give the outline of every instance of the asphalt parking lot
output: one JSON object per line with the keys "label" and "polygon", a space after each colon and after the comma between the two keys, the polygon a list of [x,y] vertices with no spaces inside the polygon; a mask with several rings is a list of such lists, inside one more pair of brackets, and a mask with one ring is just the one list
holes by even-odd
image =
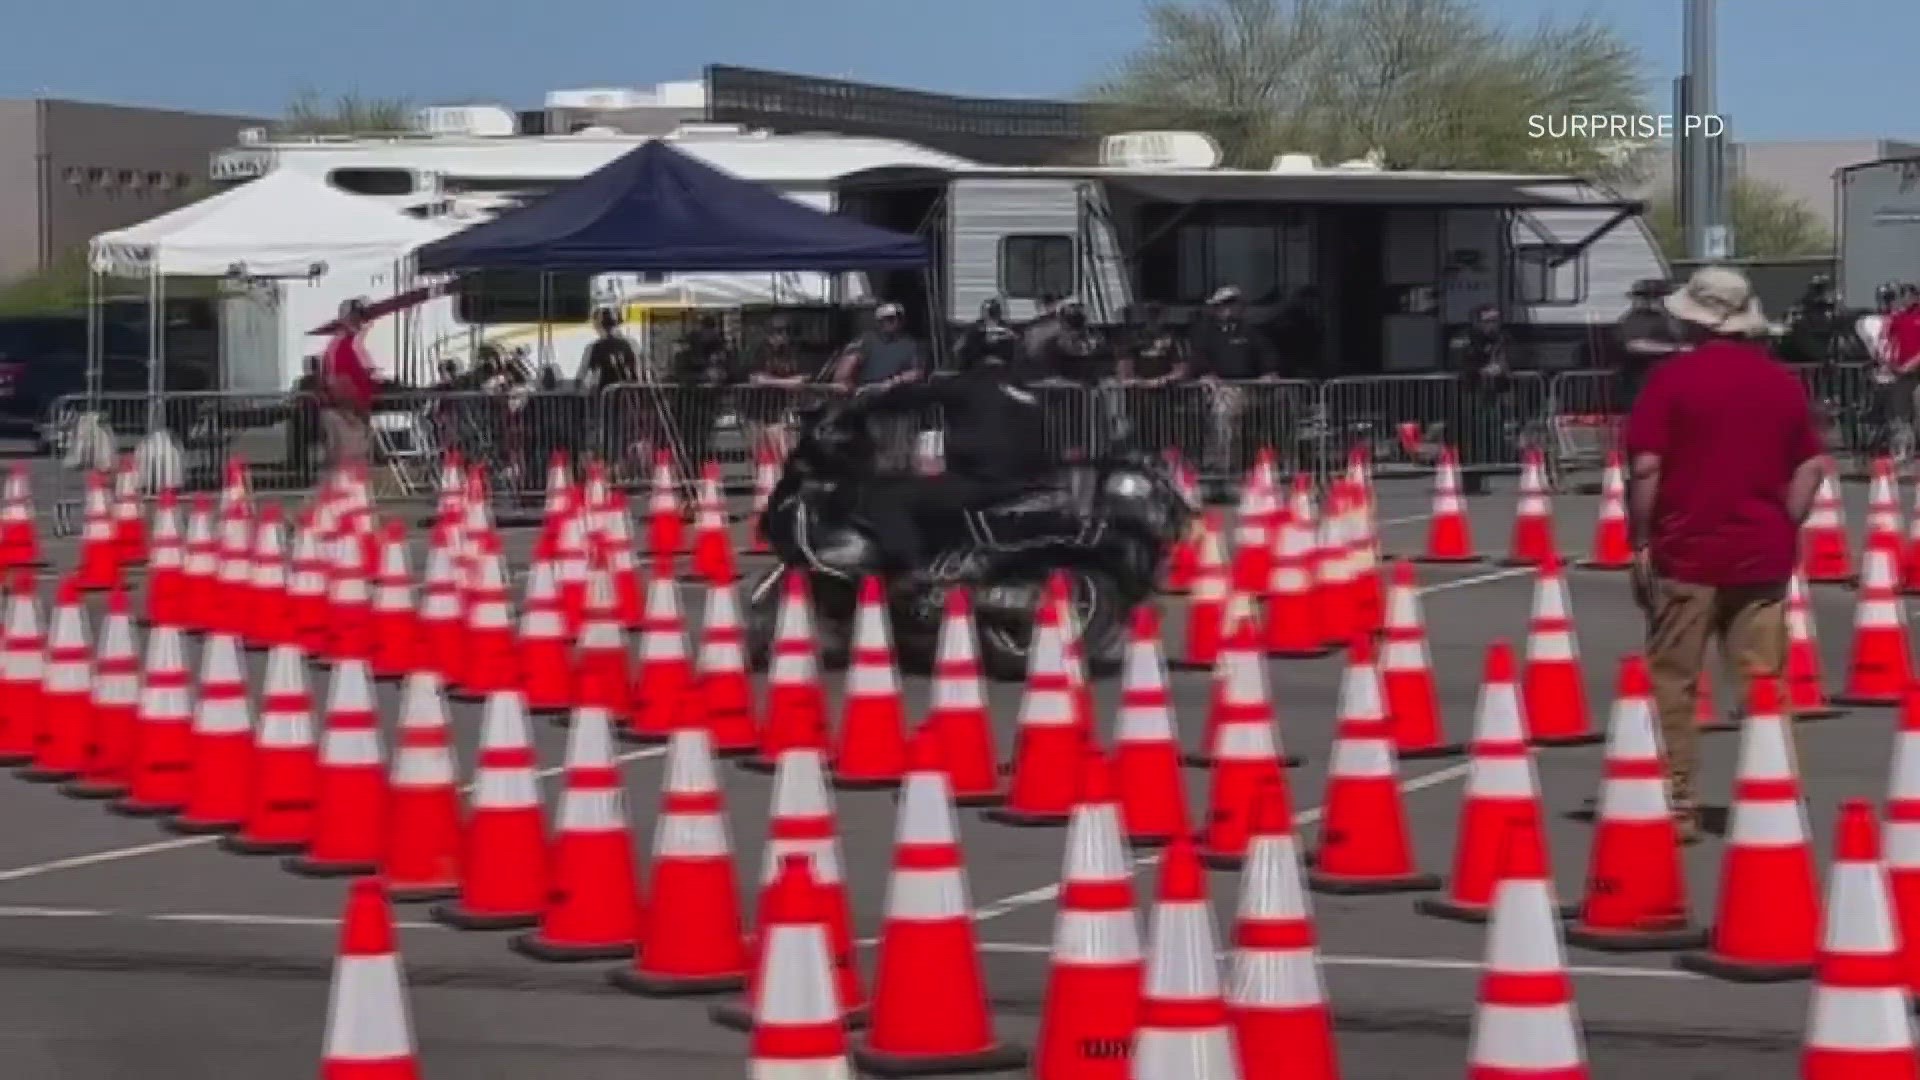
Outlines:
{"label": "asphalt parking lot", "polygon": [[[0,777],[0,969],[0,1057],[19,1080],[94,1080],[310,1073],[317,1066],[342,884],[291,877],[272,860],[249,860],[10,777]],[[416,1032],[427,1076],[485,1080],[563,1075],[589,1080],[665,1075],[697,1080],[743,1075],[746,1039],[708,1023],[704,1001],[666,1002],[628,997],[605,985],[606,965],[544,966],[509,952],[504,935],[453,931],[428,922],[422,909],[399,909]],[[1461,1074],[1485,931],[1415,915],[1408,897],[1318,897],[1314,910],[1347,1080]],[[1666,957],[1569,952],[1595,1077],[1659,1076],[1663,1080],[1795,1076],[1807,986],[1729,986],[1676,972]],[[963,811],[963,839],[993,1005],[1007,1037],[1031,1040],[1043,988],[1064,833],[1002,828]],[[1425,613],[1446,724],[1454,740],[1468,737],[1485,645],[1500,637],[1523,643],[1533,574],[1491,564],[1420,568]],[[1893,726],[1891,710],[1859,710],[1799,728],[1802,771],[1817,848],[1824,853],[1837,804],[1845,796],[1881,797]],[[1276,661],[1268,667],[1287,749],[1305,760],[1290,776],[1301,832],[1313,834],[1333,730],[1340,660]],[[1641,624],[1620,574],[1571,570],[1569,580],[1589,698],[1603,724],[1618,658],[1638,645]],[[1569,817],[1599,790],[1601,747],[1543,750],[1538,756],[1558,888],[1574,898],[1583,879],[1590,827]],[[836,794],[857,933],[869,940],[879,929],[894,821],[889,793]],[[1402,762],[1401,781],[1423,868],[1448,872],[1465,759]],[[722,771],[743,888],[752,886],[768,815],[769,778],[729,768]],[[1381,481],[1378,514],[1388,552],[1418,551],[1431,495],[1425,481]],[[661,776],[660,750],[626,748],[629,817],[644,848],[649,841]],[[1821,586],[1813,598],[1830,684],[1843,669],[1853,602],[1848,591]],[[1479,548],[1493,555],[1503,550],[1514,502],[1510,488],[1468,501]],[[1563,494],[1554,500],[1561,551],[1576,556],[1589,544],[1597,499]],[[1710,920],[1721,842],[1716,837],[1686,852],[1698,921]],[[1177,672],[1173,686],[1183,738],[1196,745],[1205,715],[1205,675]],[[1702,794],[1709,804],[1725,804],[1737,735],[1710,735]],[[1019,687],[998,686],[991,697],[1001,747],[1010,746]],[[1230,925],[1236,875],[1216,871],[1210,879],[1222,929]],[[477,709],[453,706],[460,751],[469,762],[477,734]],[[539,724],[541,764],[557,772],[565,732]],[[1864,487],[1848,487],[1849,522],[1864,523]],[[1189,769],[1188,795],[1199,810],[1206,776]],[[1177,635],[1180,602],[1165,598],[1164,623]],[[907,680],[910,710],[924,706],[926,685]],[[1115,686],[1099,687],[1104,721],[1110,721]],[[1138,885],[1149,896],[1153,869],[1144,863]]]}

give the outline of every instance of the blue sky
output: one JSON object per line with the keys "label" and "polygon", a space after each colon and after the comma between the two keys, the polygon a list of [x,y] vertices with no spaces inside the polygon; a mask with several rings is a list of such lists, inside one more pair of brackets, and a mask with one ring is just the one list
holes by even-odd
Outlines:
{"label": "blue sky", "polygon": [[[55,96],[271,115],[302,87],[408,98],[416,102],[482,99],[531,107],[548,88],[640,85],[697,75],[702,63],[723,62],[963,93],[1069,96],[1140,41],[1144,28],[1138,0],[688,0],[568,0],[558,3],[493,0],[341,0],[236,4],[228,0],[18,0],[0,18],[0,97]],[[1743,138],[1920,137],[1913,104],[1920,93],[1920,2],[1902,0],[1727,0],[1721,6],[1721,107]],[[1681,0],[1480,0],[1495,17],[1522,28],[1540,18],[1594,15],[1611,23],[1642,50],[1650,89],[1663,104],[1679,61]]]}

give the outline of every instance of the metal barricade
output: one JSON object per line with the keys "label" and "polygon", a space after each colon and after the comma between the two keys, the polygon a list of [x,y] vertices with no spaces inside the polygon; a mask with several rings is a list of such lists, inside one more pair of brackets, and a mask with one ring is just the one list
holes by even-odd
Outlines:
{"label": "metal barricade", "polygon": [[1334,378],[1323,384],[1325,457],[1340,458],[1353,446],[1364,446],[1372,456],[1376,477],[1430,474],[1447,446],[1456,450],[1463,473],[1516,472],[1524,447],[1548,448],[1551,407],[1548,381],[1539,372],[1516,372],[1484,381],[1445,373]]}
{"label": "metal barricade", "polygon": [[431,498],[441,467],[451,456],[484,472],[492,498],[526,502],[544,492],[547,465],[556,453],[578,460],[599,455],[590,421],[600,414],[593,396],[572,389],[504,392],[428,389],[409,389],[385,392],[377,400],[371,422],[375,453],[376,495],[385,498]]}
{"label": "metal barricade", "polygon": [[1846,475],[1865,474],[1873,457],[1895,451],[1895,433],[1891,410],[1893,386],[1875,381],[1872,364],[1862,363],[1792,365],[1810,395],[1825,430],[1831,452]]}
{"label": "metal barricade", "polygon": [[1549,456],[1556,477],[1604,467],[1608,455],[1617,446],[1626,411],[1617,372],[1605,369],[1584,369],[1559,373],[1551,382],[1552,411],[1550,426],[1552,437]]}
{"label": "metal barricade", "polygon": [[723,485],[734,491],[750,486],[755,446],[763,439],[781,451],[791,442],[793,417],[800,409],[842,392],[836,387],[813,383],[794,386],[757,384],[709,385],[651,382],[610,386],[600,395],[597,426],[598,453],[612,465],[615,481],[627,486],[645,484],[655,454],[661,450],[672,454],[677,475],[691,483],[709,459],[721,464]]}

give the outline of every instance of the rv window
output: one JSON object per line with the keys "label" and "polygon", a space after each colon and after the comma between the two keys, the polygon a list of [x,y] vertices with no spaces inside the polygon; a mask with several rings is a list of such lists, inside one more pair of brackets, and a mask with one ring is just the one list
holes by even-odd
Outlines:
{"label": "rv window", "polygon": [[1037,299],[1044,295],[1069,296],[1076,291],[1076,281],[1073,238],[1068,235],[1017,235],[1002,238],[1000,245],[999,292],[1008,299]]}
{"label": "rv window", "polygon": [[1553,244],[1518,245],[1513,252],[1512,287],[1515,301],[1529,305],[1570,306],[1582,303],[1587,295],[1586,256],[1584,252],[1564,261],[1564,247]]}
{"label": "rv window", "polygon": [[412,194],[416,188],[412,172],[401,169],[344,168],[332,170],[328,175],[329,182],[338,189],[353,194],[372,196],[402,196]]}
{"label": "rv window", "polygon": [[[1211,207],[1192,212],[1173,232],[1171,258],[1174,269],[1174,295],[1161,297],[1183,303],[1196,303],[1221,286],[1234,285],[1251,303],[1270,303],[1282,299],[1295,288],[1313,283],[1313,234],[1309,218],[1298,211],[1279,208]],[[1164,282],[1152,291],[1163,294],[1167,286]]]}
{"label": "rv window", "polygon": [[492,270],[466,274],[460,279],[457,300],[457,315],[463,323],[482,325],[541,323],[578,323],[588,321],[592,308],[591,274],[556,272],[546,274],[545,304],[542,308],[542,273],[538,271]]}

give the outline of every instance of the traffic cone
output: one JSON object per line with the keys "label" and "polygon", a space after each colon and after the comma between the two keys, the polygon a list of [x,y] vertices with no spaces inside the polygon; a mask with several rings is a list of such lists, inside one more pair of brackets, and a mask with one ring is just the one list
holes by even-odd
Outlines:
{"label": "traffic cone", "polygon": [[587,582],[591,562],[584,513],[577,508],[569,508],[560,518],[550,534],[554,540],[552,551],[561,607],[568,639],[577,640],[584,621]]}
{"label": "traffic cone", "polygon": [[1207,896],[1206,876],[1191,843],[1181,836],[1167,850],[1161,864],[1158,897],[1152,913],[1139,1027],[1132,1046],[1132,1080],[1241,1080],[1227,1004],[1222,992],[1213,919]]}
{"label": "traffic cone", "polygon": [[684,549],[683,514],[677,492],[677,484],[672,456],[668,451],[656,451],[651,477],[648,510],[648,547],[656,562],[670,568],[674,565],[677,554]]}
{"label": "traffic cone", "polygon": [[[1526,724],[1516,683],[1511,647],[1503,640],[1497,640],[1488,647],[1472,742],[1469,748],[1470,771],[1460,814],[1452,874],[1445,897],[1423,897],[1414,904],[1422,914],[1469,923],[1485,922],[1494,902],[1496,888],[1508,848],[1521,843],[1544,843],[1544,815],[1532,753],[1526,738]],[[1546,852],[1525,857],[1546,865]]]}
{"label": "traffic cone", "polygon": [[1437,473],[1432,509],[1424,552],[1414,560],[1429,563],[1460,564],[1482,562],[1484,557],[1475,553],[1469,520],[1461,497],[1458,460],[1453,447],[1443,449]]}
{"label": "traffic cone", "polygon": [[621,960],[634,954],[642,905],[620,771],[614,757],[612,727],[609,711],[595,704],[576,709],[569,727],[564,791],[561,795],[551,853],[552,895],[537,929],[514,938],[511,946],[522,955],[549,961]]}
{"label": "traffic cone", "polygon": [[518,630],[520,686],[529,710],[538,715],[557,716],[571,708],[575,701],[571,639],[567,634],[553,561],[536,553],[527,577]]}
{"label": "traffic cone", "polygon": [[745,756],[759,748],[759,727],[747,663],[744,631],[740,619],[734,586],[729,583],[708,584],[694,677],[699,719],[712,738],[712,752],[723,757]]}
{"label": "traffic cone", "polygon": [[461,675],[466,617],[459,580],[454,538],[449,527],[435,527],[429,548],[418,615],[419,649],[422,665],[439,675],[443,684]]}
{"label": "traffic cone", "polygon": [[418,670],[408,675],[401,703],[389,785],[389,823],[380,870],[398,901],[419,902],[446,899],[458,894],[463,823],[449,724],[439,677],[431,671]]}
{"label": "traffic cone", "polygon": [[1336,481],[1331,489],[1321,527],[1316,589],[1321,605],[1320,629],[1325,647],[1340,648],[1356,633],[1372,633],[1362,603],[1353,555],[1359,539],[1353,521],[1353,494],[1343,481]]}
{"label": "traffic cone", "polygon": [[241,636],[245,631],[252,598],[254,523],[249,506],[237,506],[224,511],[220,521],[216,568],[207,594],[209,603],[206,633],[223,632]]}
{"label": "traffic cone", "polygon": [[1007,770],[1011,777],[1005,805],[987,811],[984,816],[997,823],[1023,827],[1057,826],[1067,823],[1077,795],[1077,765],[1087,750],[1088,735],[1076,723],[1074,690],[1066,670],[1065,639],[1060,605],[1044,602],[1039,609],[1029,651],[1027,679],[1018,717],[1014,754]]}
{"label": "traffic cone", "polygon": [[1622,459],[1619,450],[1609,450],[1601,486],[1600,503],[1592,547],[1587,558],[1576,565],[1588,569],[1621,570],[1630,568],[1633,558],[1628,530],[1626,503],[1626,489]]}
{"label": "traffic cone", "polygon": [[[296,527],[286,598],[294,628],[295,641],[309,657],[316,660],[329,649],[331,612],[328,601],[328,580],[329,570],[314,514],[309,510]],[[188,567],[193,565],[192,549],[189,545]]]}
{"label": "traffic cone", "polygon": [[1487,936],[1487,951],[1471,1030],[1467,1075],[1470,1080],[1588,1080],[1583,1040],[1555,914],[1554,892],[1537,822],[1518,823],[1502,847],[1503,855]]}
{"label": "traffic cone", "polygon": [[1593,728],[1578,653],[1578,646],[1565,583],[1557,558],[1552,556],[1538,568],[1522,686],[1529,737],[1535,744],[1545,746],[1573,746],[1597,743],[1604,737]]}
{"label": "traffic cone", "polygon": [[1051,958],[1031,1071],[1035,1080],[1129,1080],[1132,1039],[1138,1027],[1144,971],[1142,944],[1135,914],[1131,867],[1122,843],[1115,778],[1102,753],[1090,750],[1081,769],[1079,796],[1069,827]]}
{"label": "traffic cone", "polygon": [[1885,533],[1870,538],[1864,557],[1855,612],[1854,634],[1845,689],[1831,699],[1836,704],[1852,706],[1890,705],[1897,703],[1913,673],[1906,622],[1894,582],[1895,544]]}
{"label": "traffic cone", "polygon": [[1804,582],[1797,573],[1789,579],[1786,607],[1787,649],[1784,673],[1789,709],[1796,720],[1814,720],[1842,715],[1846,711],[1829,703],[1824,682],[1823,664],[1818,646],[1814,618]]}
{"label": "traffic cone", "polygon": [[206,639],[202,652],[197,704],[193,722],[192,770],[187,801],[180,813],[165,824],[170,831],[185,834],[231,833],[243,827],[251,811],[254,776],[254,735],[239,644],[233,634],[214,633]]}
{"label": "traffic cone", "polygon": [[693,535],[692,569],[702,580],[712,583],[731,583],[738,578],[721,490],[719,464],[709,460],[703,465],[696,502]]}
{"label": "traffic cone", "polygon": [[1329,594],[1317,585],[1312,566],[1317,546],[1311,521],[1299,515],[1290,515],[1277,528],[1278,545],[1272,560],[1272,572],[1265,591],[1264,647],[1267,655],[1288,658],[1310,658],[1328,655],[1332,650],[1325,640],[1329,614],[1323,604]]}
{"label": "traffic cone", "polygon": [[1538,566],[1557,556],[1553,514],[1543,460],[1539,449],[1529,447],[1522,450],[1523,463],[1519,483],[1518,501],[1509,544],[1509,554],[1500,564],[1510,566]]}
{"label": "traffic cone", "polygon": [[376,678],[395,680],[419,670],[421,629],[417,614],[408,556],[406,527],[397,521],[388,525],[380,545],[380,561],[371,605],[372,671]]}
{"label": "traffic cone", "polygon": [[1851,583],[1856,579],[1843,506],[1833,475],[1829,472],[1822,480],[1816,492],[1811,511],[1801,528],[1800,549],[1800,573],[1808,583]]}
{"label": "traffic cone", "polygon": [[1302,891],[1300,859],[1286,804],[1277,795],[1259,801],[1239,902],[1227,1002],[1241,1074],[1247,1080],[1339,1080],[1338,1055],[1308,900]]}
{"label": "traffic cone", "polygon": [[956,806],[992,806],[1005,800],[991,720],[987,707],[970,597],[963,588],[948,589],[937,643],[930,706],[921,728],[937,734],[953,800]]}
{"label": "traffic cone", "polygon": [[620,626],[624,632],[636,634],[644,630],[644,601],[646,578],[635,557],[625,495],[616,491],[610,494],[610,505],[605,515],[606,523],[604,549],[610,558],[609,571],[612,575]]}
{"label": "traffic cone", "polygon": [[331,544],[327,599],[327,620],[326,648],[320,653],[321,658],[332,661],[350,660],[371,661],[375,643],[373,628],[370,585],[367,575],[366,548],[344,528]]}
{"label": "traffic cone", "polygon": [[453,696],[482,701],[501,692],[516,691],[521,681],[519,641],[515,633],[506,586],[504,562],[499,539],[484,533],[479,540],[474,583],[467,605],[469,620],[466,628],[463,668]]}
{"label": "traffic cone", "polygon": [[1314,891],[1345,895],[1421,891],[1439,888],[1438,876],[1419,871],[1401,796],[1390,721],[1386,717],[1381,684],[1371,638],[1361,634],[1351,644],[1341,689],[1335,747],[1330,767],[1319,843],[1307,882]]}
{"label": "traffic cone", "polygon": [[1242,863],[1251,837],[1252,818],[1256,800],[1271,786],[1290,802],[1277,731],[1277,720],[1267,690],[1263,661],[1256,650],[1251,623],[1244,623],[1234,645],[1225,652],[1215,686],[1215,716],[1219,719],[1212,736],[1212,773],[1209,788],[1209,810],[1201,841],[1202,858],[1213,868],[1236,868]]}
{"label": "traffic cone", "polygon": [[430,913],[434,920],[465,931],[523,929],[537,925],[550,895],[547,838],[535,768],[537,762],[522,698],[517,691],[505,690],[492,693],[485,701],[481,742],[475,770],[460,862],[460,894],[456,899],[435,906]]}
{"label": "traffic cone", "polygon": [[1114,733],[1115,758],[1113,767],[1126,839],[1134,846],[1158,846],[1191,831],[1167,672],[1161,655],[1158,612],[1150,603],[1134,608],[1130,639],[1123,664],[1119,710]]}
{"label": "traffic cone", "polygon": [[[1264,673],[1264,660],[1259,652],[1249,653],[1244,643],[1250,636],[1258,646],[1259,632],[1254,623],[1252,611],[1244,594],[1235,594],[1229,601],[1228,636],[1211,672],[1208,711],[1199,748],[1184,755],[1183,764],[1199,768],[1209,767],[1214,762],[1214,748],[1222,716],[1222,690],[1232,674],[1256,667]],[[1289,768],[1298,762],[1285,761]]]}
{"label": "traffic cone", "polygon": [[246,821],[240,831],[222,838],[222,847],[243,854],[290,854],[301,850],[312,838],[319,778],[319,764],[312,723],[312,704],[305,680],[306,657],[297,644],[276,644],[268,656],[254,753],[255,775],[251,789],[252,801]]}
{"label": "traffic cone", "polygon": [[763,524],[764,515],[779,479],[782,463],[771,447],[763,444],[756,450],[753,480],[753,493],[750,508],[752,526],[750,530],[750,551],[757,554],[769,551]]}
{"label": "traffic cone", "polygon": [[1761,675],[1752,680],[1749,711],[1742,734],[1727,847],[1722,860],[1717,912],[1706,949],[1679,954],[1678,966],[1703,975],[1737,982],[1777,982],[1804,979],[1813,974],[1819,929],[1819,900],[1790,731],[1783,718],[1777,682]]}
{"label": "traffic cone", "polygon": [[1244,481],[1235,517],[1232,541],[1231,586],[1238,591],[1256,594],[1264,588],[1271,572],[1270,559],[1274,532],[1283,510],[1270,454],[1264,451]]}
{"label": "traffic cone", "polygon": [[820,663],[815,645],[808,574],[791,569],[783,574],[783,597],[777,616],[768,677],[766,721],[761,729],[758,755],[743,761],[742,766],[761,772],[772,772],[781,752],[790,747],[825,750],[829,743],[826,694],[820,683]]}
{"label": "traffic cone", "polygon": [[749,959],[742,929],[735,869],[728,834],[723,793],[718,784],[708,731],[697,727],[682,727],[669,739],[665,781],[655,830],[649,879],[651,894],[645,910],[634,962],[611,973],[610,980],[623,990],[649,997],[692,996],[738,992],[746,986]]}
{"label": "traffic cone", "polygon": [[5,486],[3,503],[0,507],[0,569],[36,569],[45,565],[38,538],[34,505],[30,487],[28,467],[24,462],[16,462],[10,467]]}
{"label": "traffic cone", "polygon": [[378,879],[364,878],[351,884],[342,926],[341,944],[332,975],[321,1074],[322,1080],[419,1080],[421,1073],[415,1051],[400,959],[397,954],[393,921],[385,886]]}
{"label": "traffic cone", "polygon": [[203,632],[209,628],[216,604],[217,578],[220,564],[218,543],[214,535],[210,500],[202,493],[194,495],[189,512],[182,577],[182,600],[179,620],[181,629],[193,632]]}
{"label": "traffic cone", "polygon": [[99,471],[87,473],[82,532],[77,565],[72,577],[77,588],[86,592],[103,591],[112,587],[118,582],[122,573],[105,479]]}
{"label": "traffic cone", "polygon": [[1801,1060],[1801,1075],[1808,1080],[1913,1080],[1920,1075],[1910,997],[1898,963],[1901,946],[1891,909],[1886,867],[1882,864],[1879,828],[1870,802],[1854,799],[1841,806],[1833,868],[1829,874],[1824,935],[1818,957],[1810,1018]]}
{"label": "traffic cone", "polygon": [[751,1011],[750,1075],[783,1080],[847,1080],[852,1075],[848,1063],[843,1003],[837,1000],[827,912],[822,890],[811,881],[807,858],[795,855],[784,860],[769,890],[763,931],[767,940],[757,967]]}
{"label": "traffic cone", "polygon": [[[1916,512],[1908,521],[1900,569],[1901,592],[1906,595],[1920,594],[1920,506],[1916,506]],[[1916,490],[1916,497],[1920,499],[1920,490]],[[1871,527],[1867,535],[1873,535]]]}
{"label": "traffic cone", "polygon": [[305,852],[285,859],[284,866],[294,873],[311,877],[352,876],[377,872],[385,846],[390,797],[370,672],[364,659],[346,659],[333,665],[323,719],[313,835]]}
{"label": "traffic cone", "polygon": [[1621,660],[1584,899],[1576,924],[1566,932],[1569,943],[1608,952],[1697,948],[1705,944],[1705,933],[1691,925],[1679,841],[1666,791],[1666,775],[1651,702],[1651,686],[1644,659],[1632,653]]}
{"label": "traffic cone", "polygon": [[77,778],[85,768],[94,724],[92,702],[92,651],[79,583],[72,576],[61,582],[52,613],[45,654],[44,676],[38,701],[32,763],[16,773],[22,779],[40,783],[62,783]]}
{"label": "traffic cone", "polygon": [[135,647],[129,599],[124,588],[116,588],[110,596],[93,667],[93,683],[90,693],[91,724],[84,767],[77,778],[62,786],[62,794],[87,799],[117,798],[127,791],[134,745],[138,734],[139,656]]}
{"label": "traffic cone", "polygon": [[906,717],[889,629],[889,616],[880,577],[870,575],[862,579],[855,615],[850,664],[846,678],[838,740],[832,760],[834,786],[845,789],[892,788],[902,782],[906,766]]}
{"label": "traffic cone", "polygon": [[634,742],[664,743],[681,724],[697,716],[694,677],[689,657],[686,634],[679,610],[678,589],[669,560],[657,568],[647,585],[644,624],[639,637],[639,650],[631,722],[620,734]]}
{"label": "traffic cone", "polygon": [[1894,462],[1891,457],[1883,454],[1875,457],[1871,465],[1866,530],[1868,535],[1883,531],[1899,536],[1905,532]]}
{"label": "traffic cone", "polygon": [[177,494],[171,487],[161,491],[155,508],[146,585],[143,624],[150,625],[159,622],[178,623],[183,614],[183,579],[185,560]]}
{"label": "traffic cone", "polygon": [[1025,1051],[997,1038],[982,971],[960,845],[939,732],[923,728],[915,738],[897,810],[896,843],[885,917],[880,934],[870,1025],[855,1050],[855,1062],[864,1073],[884,1077],[1016,1070],[1025,1066]]}
{"label": "traffic cone", "polygon": [[590,564],[584,622],[575,661],[574,690],[578,703],[603,709],[609,718],[629,716],[632,710],[632,676],[628,666],[628,646],[616,607],[615,592],[608,559],[603,551]]}
{"label": "traffic cone", "polygon": [[45,643],[41,630],[36,583],[31,569],[14,569],[6,601],[6,620],[4,638],[0,640],[0,767],[25,766],[33,761],[39,736],[45,665]]}
{"label": "traffic cone", "polygon": [[1410,562],[1395,563],[1387,601],[1380,669],[1387,711],[1393,729],[1396,758],[1417,759],[1454,756],[1463,752],[1463,745],[1446,739],[1414,570]]}
{"label": "traffic cone", "polygon": [[1224,620],[1230,589],[1229,570],[1225,558],[1220,516],[1218,510],[1208,509],[1202,519],[1196,569],[1187,608],[1187,617],[1181,650],[1173,665],[1185,669],[1209,670],[1213,667],[1225,634]]}
{"label": "traffic cone", "polygon": [[1898,922],[1904,978],[1910,993],[1920,992],[1920,681],[1910,683],[1903,697],[1898,727],[1895,733],[1886,810],[1885,840],[1887,873]]}
{"label": "traffic cone", "polygon": [[255,533],[249,580],[249,604],[243,641],[250,650],[265,650],[297,638],[297,628],[287,594],[288,580],[281,511],[277,505],[269,503],[264,507]]}
{"label": "traffic cone", "polygon": [[[762,968],[779,868],[785,860],[797,856],[807,859],[813,880],[822,891],[841,1013],[850,1027],[866,1022],[865,995],[857,963],[836,821],[826,782],[823,755],[817,748],[794,747],[782,752],[774,782],[770,829],[764,849],[758,922],[761,932],[752,936],[750,974]],[[720,1025],[744,1032],[751,1027],[751,1003],[759,993],[761,983],[750,978],[745,1003],[714,1005],[708,1013]]]}
{"label": "traffic cone", "polygon": [[[139,729],[135,740],[127,794],[108,805],[110,810],[123,816],[150,817],[174,813],[186,803],[192,766],[192,708],[180,630],[164,623],[153,627],[148,634],[139,701]],[[10,649],[16,624],[10,624],[8,637]]]}

